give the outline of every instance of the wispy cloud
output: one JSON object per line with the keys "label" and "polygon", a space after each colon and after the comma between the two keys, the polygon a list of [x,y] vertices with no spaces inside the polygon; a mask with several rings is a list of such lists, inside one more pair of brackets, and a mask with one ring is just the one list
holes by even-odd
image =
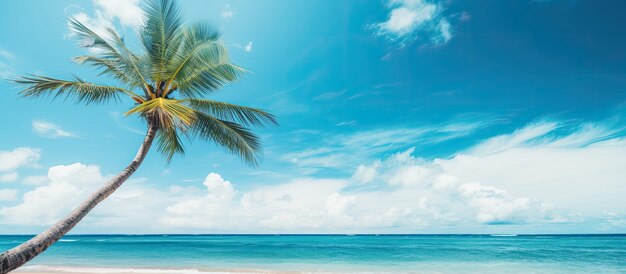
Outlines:
{"label": "wispy cloud", "polygon": [[16,58],[14,54],[4,49],[0,48],[0,79],[3,79],[8,77],[12,75],[14,70],[13,71],[12,65],[16,62]]}
{"label": "wispy cloud", "polygon": [[[290,162],[308,172],[316,172],[321,169],[328,168],[340,170],[382,153],[386,153],[413,146],[422,145],[432,145],[472,134],[478,130],[486,127],[507,122],[505,118],[473,114],[456,116],[453,121],[418,127],[400,127],[360,131],[349,134],[326,136],[321,133],[316,134],[325,141],[298,151],[287,153],[283,156],[284,160]],[[341,125],[347,126],[351,125],[349,122]]]}
{"label": "wispy cloud", "polygon": [[28,176],[21,181],[23,184],[30,185],[41,185],[46,182],[47,182],[48,178],[47,176],[41,175],[35,175],[33,176]]}
{"label": "wispy cloud", "polygon": [[220,16],[225,19],[229,19],[233,17],[236,13],[229,4],[225,4],[221,10],[220,12]]}
{"label": "wispy cloud", "polygon": [[7,60],[15,60],[15,58],[14,54],[1,48],[0,49],[0,58]]}
{"label": "wispy cloud", "polygon": [[339,97],[343,95],[347,92],[347,89],[343,89],[343,90],[331,92],[326,92],[321,94],[314,97],[313,100],[326,100],[333,99]]}
{"label": "wispy cloud", "polygon": [[463,22],[471,20],[471,14],[469,12],[466,11],[462,12],[459,16],[459,20],[463,21]]}
{"label": "wispy cloud", "polygon": [[19,191],[16,189],[0,189],[0,201],[10,201],[17,200],[17,195]]}
{"label": "wispy cloud", "polygon": [[403,46],[416,40],[422,40],[435,46],[445,44],[453,38],[453,28],[448,19],[442,14],[444,9],[440,2],[427,0],[389,0],[386,5],[390,12],[386,21],[372,25],[378,35],[382,36]]}
{"label": "wispy cloud", "polygon": [[345,121],[337,123],[336,126],[349,127],[355,126],[358,123],[354,120],[350,120],[352,121]]}
{"label": "wispy cloud", "polygon": [[469,153],[476,155],[486,155],[496,153],[514,148],[523,145],[527,144],[531,141],[543,136],[556,129],[559,125],[555,122],[547,121],[539,121],[531,124],[510,134],[506,134],[490,138],[487,140],[472,148]]}
{"label": "wispy cloud", "polygon": [[618,124],[614,122],[607,122],[575,124],[547,119],[541,119],[511,133],[492,137],[471,148],[468,152],[474,155],[488,155],[515,148],[523,148],[542,146],[556,148],[580,148],[610,140],[618,140],[614,138],[622,135],[626,130],[626,126]]}
{"label": "wispy cloud", "polygon": [[252,52],[253,48],[253,43],[254,42],[250,41],[248,43],[244,45],[237,43],[233,43],[233,46],[240,49],[244,50],[246,52]]}
{"label": "wispy cloud", "polygon": [[63,129],[58,125],[48,122],[40,120],[34,120],[32,123],[32,128],[34,132],[40,136],[47,138],[54,138],[52,139],[61,138],[75,138],[79,137],[75,134],[67,131]]}
{"label": "wispy cloud", "polygon": [[0,183],[3,182],[12,182],[17,181],[18,177],[19,179],[19,174],[16,172],[9,172],[11,173],[0,174]]}

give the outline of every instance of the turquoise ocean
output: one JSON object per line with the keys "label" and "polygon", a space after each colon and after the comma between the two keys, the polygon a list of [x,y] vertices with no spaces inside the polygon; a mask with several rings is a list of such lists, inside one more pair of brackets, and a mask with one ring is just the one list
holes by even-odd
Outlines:
{"label": "turquoise ocean", "polygon": [[[626,235],[76,235],[65,237],[27,265],[22,271],[43,271],[97,273],[117,272],[154,273],[190,273],[239,271],[386,273],[626,273]],[[30,238],[30,236],[0,236],[0,250],[6,250]]]}

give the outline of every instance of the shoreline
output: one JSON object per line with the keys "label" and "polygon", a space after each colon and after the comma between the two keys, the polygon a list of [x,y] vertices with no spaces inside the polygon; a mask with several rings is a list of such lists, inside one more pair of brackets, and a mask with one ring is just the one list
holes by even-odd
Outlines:
{"label": "shoreline", "polygon": [[314,273],[316,272],[288,271],[260,270],[254,269],[208,269],[186,268],[176,268],[126,267],[108,267],[96,266],[92,267],[88,266],[64,266],[34,265],[30,266],[26,265],[13,271],[12,273],[29,274],[114,274],[273,274]]}

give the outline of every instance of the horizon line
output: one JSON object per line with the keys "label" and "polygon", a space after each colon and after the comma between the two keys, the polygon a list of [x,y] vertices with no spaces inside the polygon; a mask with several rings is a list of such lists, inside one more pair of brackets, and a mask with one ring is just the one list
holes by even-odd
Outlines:
{"label": "horizon line", "polygon": [[[503,233],[419,233],[338,233],[167,233],[129,234],[117,233],[115,234],[71,234],[65,235],[65,237],[80,236],[498,236],[502,237],[529,236],[626,236],[626,233],[545,233],[535,234],[531,233],[527,234]],[[5,236],[35,236],[38,234],[0,234],[0,237]]]}

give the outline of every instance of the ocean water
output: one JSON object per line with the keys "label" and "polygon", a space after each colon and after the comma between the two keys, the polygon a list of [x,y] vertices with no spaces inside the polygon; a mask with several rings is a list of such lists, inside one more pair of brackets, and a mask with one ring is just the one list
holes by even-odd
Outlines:
{"label": "ocean water", "polygon": [[[102,273],[108,268],[111,272],[168,273],[186,273],[232,271],[323,272],[379,273],[626,273],[626,235],[365,235],[80,235],[65,237],[27,265],[26,270],[51,270]],[[0,250],[6,250],[30,238],[26,236],[0,236]]]}

